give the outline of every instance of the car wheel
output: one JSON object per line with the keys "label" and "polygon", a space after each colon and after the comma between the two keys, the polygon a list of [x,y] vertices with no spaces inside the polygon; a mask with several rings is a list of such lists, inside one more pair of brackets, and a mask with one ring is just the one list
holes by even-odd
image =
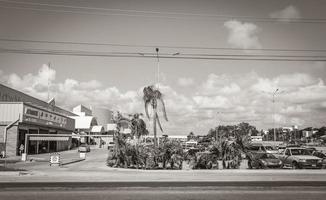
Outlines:
{"label": "car wheel", "polygon": [[299,169],[299,166],[297,162],[293,162],[292,165],[292,169]]}

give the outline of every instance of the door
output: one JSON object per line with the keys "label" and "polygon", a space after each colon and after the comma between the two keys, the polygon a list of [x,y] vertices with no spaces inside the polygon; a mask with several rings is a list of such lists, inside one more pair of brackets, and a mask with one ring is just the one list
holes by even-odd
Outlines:
{"label": "door", "polygon": [[291,153],[289,149],[286,149],[283,160],[283,164],[287,166],[291,166],[291,159],[289,159],[291,155]]}

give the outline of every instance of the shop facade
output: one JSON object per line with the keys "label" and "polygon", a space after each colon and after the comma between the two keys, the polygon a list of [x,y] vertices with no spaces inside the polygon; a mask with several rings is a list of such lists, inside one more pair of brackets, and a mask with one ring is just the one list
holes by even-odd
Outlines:
{"label": "shop facade", "polygon": [[72,133],[75,128],[75,120],[70,117],[73,113],[67,110],[61,108],[55,105],[55,101],[46,102],[11,88],[4,85],[0,84],[0,141],[1,151],[5,151],[7,156],[13,156],[20,155],[22,145],[24,148],[24,153],[26,150],[28,154],[34,154],[54,152],[71,149]]}
{"label": "shop facade", "polygon": [[[20,102],[10,103],[12,102],[0,102],[0,133],[1,131],[0,141],[6,142],[6,151],[8,156],[20,155],[20,147],[23,145],[28,154],[49,153],[71,149],[72,132],[74,131],[74,120],[61,114],[28,103]],[[5,129],[9,123],[18,119],[18,122],[5,132]],[[65,135],[65,137],[53,137],[53,135]],[[5,137],[7,141],[3,141]],[[36,135],[40,135],[37,138]],[[66,136],[70,134],[70,137]]]}

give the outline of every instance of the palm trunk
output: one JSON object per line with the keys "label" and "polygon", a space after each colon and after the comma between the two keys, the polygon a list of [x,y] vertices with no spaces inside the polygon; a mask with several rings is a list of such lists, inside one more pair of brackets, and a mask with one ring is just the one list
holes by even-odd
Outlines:
{"label": "palm trunk", "polygon": [[157,133],[156,126],[156,122],[157,118],[156,120],[157,115],[156,114],[157,110],[158,109],[154,108],[153,117],[153,126],[154,140],[154,148],[156,149],[158,145],[157,144]]}

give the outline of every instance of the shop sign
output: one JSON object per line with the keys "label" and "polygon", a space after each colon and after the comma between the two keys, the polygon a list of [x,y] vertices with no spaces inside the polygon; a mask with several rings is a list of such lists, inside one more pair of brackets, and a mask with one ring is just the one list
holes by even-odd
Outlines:
{"label": "shop sign", "polygon": [[24,115],[23,120],[29,122],[38,123],[38,124],[54,126],[59,127],[66,127],[67,123],[67,118],[50,112],[28,106],[25,106],[24,109]]}

